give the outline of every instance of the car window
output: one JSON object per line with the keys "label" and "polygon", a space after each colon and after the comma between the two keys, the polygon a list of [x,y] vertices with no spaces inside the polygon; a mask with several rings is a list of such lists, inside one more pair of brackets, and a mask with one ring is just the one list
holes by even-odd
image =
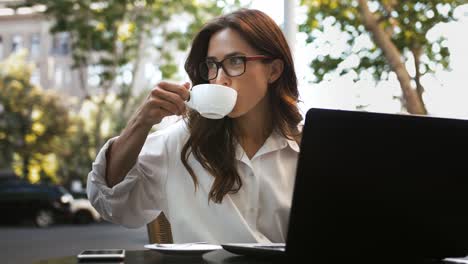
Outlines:
{"label": "car window", "polygon": [[15,192],[23,193],[26,192],[30,192],[34,191],[34,187],[28,184],[25,184],[21,182],[8,182],[10,183],[2,184],[0,186],[0,192],[8,193]]}
{"label": "car window", "polygon": [[58,188],[57,188],[60,192],[62,194],[70,194],[70,192],[62,186],[58,186]]}
{"label": "car window", "polygon": [[20,197],[23,199],[56,199],[61,197],[65,194],[71,194],[62,186],[47,184],[32,184],[28,182],[18,178],[13,179],[9,179],[4,179],[0,180],[0,195],[3,197],[9,197],[11,198],[16,197]]}
{"label": "car window", "polygon": [[73,192],[72,194],[74,198],[79,199],[88,199],[87,194],[86,192]]}

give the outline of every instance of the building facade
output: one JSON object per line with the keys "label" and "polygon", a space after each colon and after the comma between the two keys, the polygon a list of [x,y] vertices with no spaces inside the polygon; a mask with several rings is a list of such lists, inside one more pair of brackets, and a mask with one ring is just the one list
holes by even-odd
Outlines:
{"label": "building facade", "polygon": [[79,80],[87,80],[85,71],[81,79],[79,70],[72,69],[73,59],[72,61],[70,37],[68,33],[60,33],[52,35],[49,31],[51,23],[42,13],[31,8],[20,8],[15,10],[10,8],[0,7],[0,60],[3,60],[13,53],[25,48],[28,52],[30,61],[35,64],[35,70],[32,75],[32,82],[40,86],[44,89],[55,89],[61,93],[72,96],[79,97],[84,96],[84,83]]}

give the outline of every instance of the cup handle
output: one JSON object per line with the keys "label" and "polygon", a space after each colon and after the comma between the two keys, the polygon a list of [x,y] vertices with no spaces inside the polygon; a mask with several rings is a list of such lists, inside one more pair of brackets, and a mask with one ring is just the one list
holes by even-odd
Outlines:
{"label": "cup handle", "polygon": [[188,98],[186,102],[185,100],[185,105],[193,109],[194,109],[193,100],[190,100],[194,97],[192,95],[192,91],[190,88],[189,93],[189,98]]}

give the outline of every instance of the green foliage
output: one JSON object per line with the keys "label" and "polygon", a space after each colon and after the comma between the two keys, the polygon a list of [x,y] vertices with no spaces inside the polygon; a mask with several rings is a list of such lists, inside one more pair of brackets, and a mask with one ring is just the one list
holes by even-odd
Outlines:
{"label": "green foliage", "polygon": [[[427,38],[428,31],[438,24],[454,20],[453,12],[455,8],[463,4],[467,4],[468,0],[426,0],[410,1],[388,0],[372,0],[367,2],[371,10],[378,19],[380,27],[384,29],[401,54],[407,56],[415,52],[426,55],[427,59],[421,60],[420,64],[421,74],[434,72],[437,64],[442,65],[445,70],[449,67],[449,51],[446,46],[443,38],[431,42]],[[308,33],[307,43],[314,43],[318,36],[325,32],[324,24],[325,21],[341,30],[345,34],[348,47],[337,59],[327,56],[323,58],[316,58],[311,62],[311,66],[315,73],[317,82],[322,81],[327,73],[338,70],[340,75],[350,71],[355,71],[358,75],[362,72],[370,69],[377,81],[388,74],[390,67],[382,55],[381,51],[375,44],[371,47],[362,47],[356,50],[357,43],[361,37],[369,35],[360,18],[359,5],[357,0],[301,0],[302,5],[308,6],[307,20],[300,27],[300,31]],[[341,63],[352,54],[356,54],[361,59],[358,64],[349,68],[339,67]]]}
{"label": "green foliage", "polygon": [[[49,0],[30,0],[27,4],[44,4],[47,8],[45,13],[55,21],[52,27],[51,32],[70,32],[72,39],[72,50],[75,67],[90,65],[97,65],[106,66],[100,75],[101,85],[109,84],[116,78],[117,68],[136,61],[141,45],[142,38],[153,38],[155,29],[162,30],[158,36],[163,39],[154,44],[154,48],[159,50],[163,53],[169,51],[173,52],[175,47],[181,50],[185,50],[194,34],[206,20],[221,13],[222,9],[218,6],[217,1],[207,1],[185,0],[174,1],[164,0],[134,0],[130,1],[112,0],[99,2],[86,0],[63,0],[59,1]],[[185,15],[192,21],[187,28],[175,28],[168,25],[178,23],[172,20],[175,15]],[[158,67],[168,68],[173,63],[172,58],[156,62]],[[173,77],[174,72],[166,70],[167,78]]]}
{"label": "green foliage", "polygon": [[67,133],[70,122],[67,109],[64,104],[63,99],[51,91],[44,91],[30,82],[32,67],[26,61],[27,53],[14,53],[0,64],[0,104],[2,111],[0,111],[0,167],[11,168],[16,154],[19,163],[21,176],[29,178],[30,166],[36,165],[39,174],[42,170],[46,176],[55,177],[55,171],[40,161],[50,159],[47,154],[59,153],[62,148],[62,139]]}
{"label": "green foliage", "polygon": [[[194,35],[208,19],[221,14],[222,10],[231,6],[225,1],[208,0],[204,1],[190,0],[171,1],[167,0],[133,0],[127,1],[117,0],[101,1],[79,0],[27,0],[18,5],[23,6],[42,4],[46,7],[45,15],[51,19],[51,33],[68,32],[70,37],[73,67],[85,70],[91,66],[98,71],[100,92],[89,92],[87,87],[81,87],[88,92],[81,108],[88,114],[77,115],[62,105],[65,101],[52,93],[43,91],[29,83],[31,69],[22,66],[23,72],[15,75],[3,73],[1,78],[0,111],[0,166],[13,166],[18,173],[25,175],[32,181],[48,179],[55,181],[65,181],[71,178],[85,179],[95,156],[103,140],[117,134],[125,125],[130,115],[146,96],[148,91],[134,97],[134,81],[121,83],[115,81],[130,69],[133,78],[140,59],[156,53],[154,64],[161,72],[164,79],[173,78],[178,71],[178,67],[174,61],[174,52],[187,50]],[[20,63],[17,61],[5,63],[11,68],[19,67]],[[151,43],[150,51],[142,49],[144,41]],[[186,26],[181,26],[178,20],[190,22]],[[240,1],[236,0],[233,5],[238,6]]]}
{"label": "green foliage", "polygon": [[[174,59],[174,53],[187,50],[194,35],[207,20],[220,14],[224,6],[228,6],[225,1],[208,0],[204,1],[190,0],[171,1],[167,0],[131,0],[127,1],[117,0],[100,1],[80,0],[27,0],[24,5],[32,5],[41,4],[46,6],[45,14],[53,20],[51,33],[68,32],[71,37],[71,49],[74,62],[74,67],[83,69],[92,66],[97,69],[100,89],[99,96],[92,96],[87,87],[81,87],[87,92],[86,99],[91,99],[98,108],[93,121],[95,127],[92,141],[98,149],[103,141],[100,126],[104,117],[115,113],[104,113],[104,111],[114,111],[106,107],[104,101],[110,91],[115,92],[122,108],[118,110],[115,128],[119,128],[126,123],[133,110],[128,108],[133,92],[135,80],[134,79],[141,58],[156,58],[153,65],[161,72],[164,79],[174,78],[179,69]],[[117,83],[118,78],[123,80],[123,73],[131,71],[131,82]],[[143,49],[150,43],[150,50]],[[113,131],[112,136],[120,131]],[[187,20],[188,24],[184,26]]]}
{"label": "green foliage", "polygon": [[60,154],[58,157],[59,168],[58,166],[58,174],[61,178],[62,181],[67,181],[71,179],[80,179],[84,182],[86,182],[86,178],[91,168],[92,161],[93,161],[96,154],[89,151],[93,149],[90,133],[86,129],[85,120],[81,117],[77,115],[70,115],[71,123],[68,129],[67,134],[61,141],[62,144]]}

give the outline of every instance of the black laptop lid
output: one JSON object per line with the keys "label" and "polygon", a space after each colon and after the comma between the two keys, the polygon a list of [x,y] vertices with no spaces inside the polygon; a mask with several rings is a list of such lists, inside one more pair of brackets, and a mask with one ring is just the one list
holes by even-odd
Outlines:
{"label": "black laptop lid", "polygon": [[318,258],[375,256],[388,258],[406,256],[430,258],[439,258],[449,256],[463,256],[468,254],[468,121],[442,118],[323,109],[310,109],[306,116],[301,145],[286,248],[287,254],[292,256],[305,255]]}

